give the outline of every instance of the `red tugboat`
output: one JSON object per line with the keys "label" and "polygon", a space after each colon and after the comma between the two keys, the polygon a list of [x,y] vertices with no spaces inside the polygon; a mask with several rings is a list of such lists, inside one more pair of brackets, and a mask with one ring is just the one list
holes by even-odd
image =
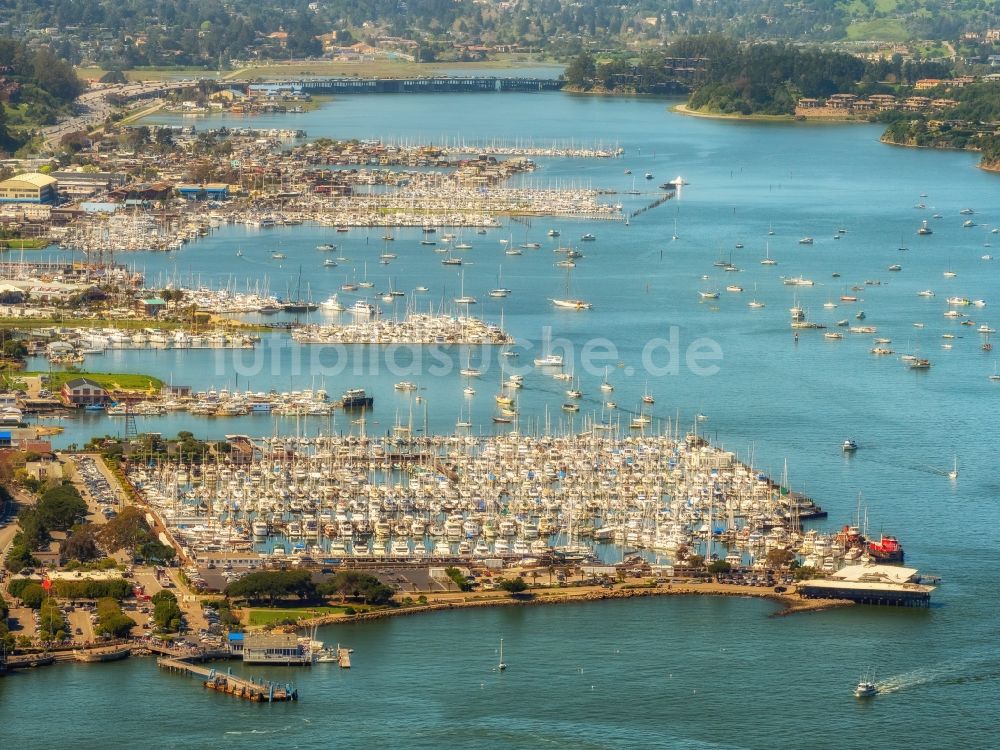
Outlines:
{"label": "red tugboat", "polygon": [[904,551],[898,540],[892,536],[881,535],[879,541],[868,541],[866,546],[869,553],[877,562],[883,562],[904,563]]}
{"label": "red tugboat", "polygon": [[867,540],[857,526],[844,525],[835,537],[835,541],[846,551],[853,549],[858,550],[852,554],[867,553],[875,563],[904,563],[904,551],[898,540],[892,536],[881,535],[879,541]]}

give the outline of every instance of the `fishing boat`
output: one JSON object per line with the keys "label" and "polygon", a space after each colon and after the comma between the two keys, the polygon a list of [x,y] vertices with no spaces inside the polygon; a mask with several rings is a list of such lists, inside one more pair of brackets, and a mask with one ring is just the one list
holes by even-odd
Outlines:
{"label": "fishing boat", "polygon": [[878,688],[872,677],[863,676],[853,691],[854,697],[865,699],[875,697],[878,693]]}

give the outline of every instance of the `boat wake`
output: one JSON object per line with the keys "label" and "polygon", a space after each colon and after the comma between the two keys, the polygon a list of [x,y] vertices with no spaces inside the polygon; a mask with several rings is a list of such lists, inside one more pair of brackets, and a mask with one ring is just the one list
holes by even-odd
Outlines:
{"label": "boat wake", "polygon": [[881,680],[877,684],[879,694],[889,694],[913,689],[929,685],[955,685],[1000,679],[1000,665],[994,664],[991,668],[977,669],[975,665],[957,663],[959,664],[947,664],[917,669]]}
{"label": "boat wake", "polygon": [[293,728],[289,725],[284,727],[267,730],[256,729],[241,731],[234,730],[225,732],[226,735],[262,735],[284,733]]}

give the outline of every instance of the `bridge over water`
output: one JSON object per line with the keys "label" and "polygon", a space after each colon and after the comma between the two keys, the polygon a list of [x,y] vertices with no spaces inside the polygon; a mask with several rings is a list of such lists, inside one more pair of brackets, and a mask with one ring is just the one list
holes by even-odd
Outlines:
{"label": "bridge over water", "polygon": [[558,91],[564,86],[564,80],[544,78],[465,77],[443,77],[392,78],[365,78],[343,77],[317,78],[251,84],[252,88],[267,91],[294,90],[312,94],[414,93],[496,92]]}

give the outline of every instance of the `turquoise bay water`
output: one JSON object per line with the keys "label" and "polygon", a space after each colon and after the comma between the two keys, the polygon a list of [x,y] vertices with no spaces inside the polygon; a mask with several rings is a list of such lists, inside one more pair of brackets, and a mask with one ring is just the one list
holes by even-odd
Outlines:
{"label": "turquoise bay water", "polygon": [[[473,314],[500,321],[519,339],[520,368],[536,356],[545,328],[572,347],[585,403],[571,423],[559,410],[565,385],[531,370],[518,397],[523,425],[579,429],[587,415],[601,418],[603,364],[587,373],[579,359],[586,342],[603,337],[616,348],[608,363],[620,411],[635,411],[646,387],[656,396],[653,416],[691,430],[697,412],[710,417],[697,428],[777,476],[787,460],[791,482],[830,511],[829,528],[850,521],[861,493],[872,528],[899,536],[914,567],[946,577],[929,612],[860,609],[769,619],[773,605],[753,600],[676,599],[444,614],[328,629],[323,638],[355,647],[354,670],[272,671],[296,681],[304,700],[292,706],[252,707],[206,693],[191,680],[158,673],[152,661],[43,670],[0,681],[0,742],[45,720],[48,737],[61,742],[106,726],[134,694],[143,699],[126,710],[131,725],[151,727],[143,747],[247,746],[265,741],[302,748],[372,744],[478,747],[835,747],[872,738],[889,747],[986,746],[982,720],[999,709],[994,585],[982,576],[997,560],[996,410],[1000,386],[987,380],[996,358],[980,349],[979,323],[997,327],[1000,279],[986,243],[1000,244],[1000,177],[979,172],[969,154],[902,150],[879,145],[877,126],[751,124],[691,119],[672,114],[663,100],[510,94],[339,98],[320,111],[283,117],[197,119],[198,128],[242,122],[263,127],[300,127],[317,136],[486,141],[494,139],[620,144],[627,154],[616,160],[541,159],[527,182],[645,190],[680,173],[689,183],[680,198],[623,224],[542,219],[476,235],[466,231],[465,291],[481,300]],[[133,258],[149,279],[266,285],[282,296],[301,268],[317,301],[366,268],[377,289],[430,287],[422,307],[457,297],[461,278],[411,230],[397,231],[392,264],[379,265],[382,230],[334,234],[332,229],[304,226],[260,233],[229,226],[176,254],[140,254]],[[414,427],[448,432],[465,409],[457,370],[468,354],[453,349],[449,374],[408,371],[405,351],[391,372],[379,352],[300,349],[270,335],[256,352],[116,352],[87,363],[95,369],[147,372],[198,388],[325,388],[334,394],[361,384],[377,398],[371,431],[381,433],[413,414]],[[352,428],[347,422],[171,417],[140,420],[140,429],[210,435]],[[683,360],[675,373],[648,375],[641,356],[649,341],[669,338],[675,326],[680,355],[699,338],[716,342],[722,354],[717,375],[697,375]],[[897,356],[873,358],[871,336],[846,334],[838,343],[804,330],[796,343],[788,326],[788,310],[797,300],[815,320],[831,325],[863,309]],[[554,226],[585,254],[572,274],[572,294],[595,303],[587,314],[553,312],[547,298],[563,294],[566,281],[545,231]],[[490,431],[498,362],[477,350],[472,357],[486,369],[470,407],[478,429]],[[860,671],[874,665],[889,691],[865,705],[849,696]],[[63,444],[123,428],[111,419],[67,420]],[[949,295],[986,299],[986,308],[962,308],[978,326],[965,327],[942,316]],[[315,244],[336,242],[350,262],[325,270]],[[391,386],[403,378],[419,383],[425,404],[413,404]],[[929,372],[909,372],[897,357],[912,351],[933,360]],[[499,239],[542,242],[543,248],[506,257]],[[486,296],[502,266],[502,283],[514,291],[501,305]],[[502,676],[491,672],[500,635],[511,670]],[[618,194],[607,198],[636,210],[656,197]],[[814,278],[814,287],[787,287],[782,275]],[[853,458],[838,449],[847,436],[862,444]],[[743,271],[725,274],[712,263],[731,259]],[[974,208],[977,227],[962,228],[964,206]],[[956,456],[961,474],[955,483],[943,476]],[[721,299],[701,303],[697,291],[719,290]],[[915,235],[923,218],[935,228],[928,238]],[[760,266],[766,245],[779,266]],[[768,306],[753,311],[745,304],[754,295]],[[598,235],[595,243],[576,243],[585,231]],[[289,257],[280,263],[269,256],[278,246]],[[844,293],[858,295],[859,303],[839,303]],[[666,364],[662,346],[652,361]]]}

